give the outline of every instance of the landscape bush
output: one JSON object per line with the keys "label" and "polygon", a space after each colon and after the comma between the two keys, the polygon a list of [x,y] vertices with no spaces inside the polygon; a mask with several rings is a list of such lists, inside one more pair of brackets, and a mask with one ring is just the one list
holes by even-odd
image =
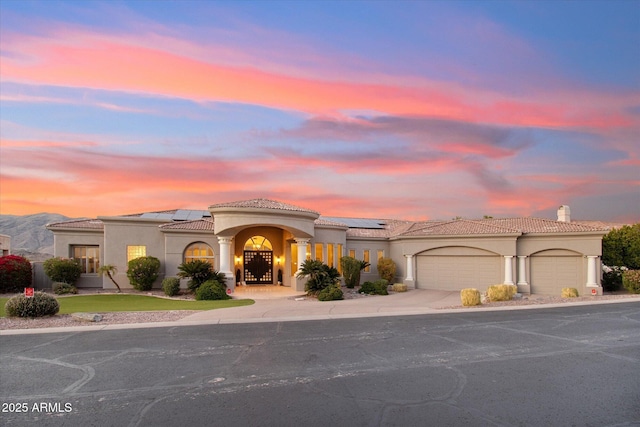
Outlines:
{"label": "landscape bush", "polygon": [[161,263],[158,258],[150,256],[146,256],[133,259],[128,263],[127,277],[128,277],[133,288],[139,291],[147,291],[151,289],[155,281],[158,277]]}
{"label": "landscape bush", "polygon": [[472,306],[481,305],[481,295],[480,291],[474,288],[461,289],[461,301],[463,306]]}
{"label": "landscape bush", "polygon": [[407,292],[408,288],[406,284],[402,283],[394,283],[392,286],[392,291],[397,292]]}
{"label": "landscape bush", "polygon": [[166,296],[175,296],[179,294],[180,288],[180,282],[179,278],[175,277],[166,277],[162,282],[162,288]]}
{"label": "landscape bush", "polygon": [[196,290],[195,293],[195,300],[226,300],[231,298],[226,292],[226,285],[214,279],[211,279],[201,284]]}
{"label": "landscape bush", "polygon": [[52,286],[53,292],[58,295],[69,294],[77,294],[78,292],[77,288],[73,285],[67,283],[61,282],[54,282]]}
{"label": "landscape bush", "polygon": [[43,292],[35,292],[33,297],[28,298],[23,295],[18,295],[11,298],[5,303],[5,311],[8,317],[38,317],[49,316],[57,314],[59,310],[59,304],[56,298]]}
{"label": "landscape bush", "polygon": [[517,287],[514,285],[499,284],[493,285],[488,287],[486,294],[489,301],[510,301],[517,292]]}
{"label": "landscape bush", "polygon": [[307,281],[305,285],[305,291],[311,295],[316,295],[325,288],[339,283],[340,274],[336,268],[328,266],[320,261],[308,259],[303,262],[300,270],[297,274],[297,278],[307,277]]}
{"label": "landscape bush", "polygon": [[346,256],[342,256],[340,260],[342,270],[342,274],[344,278],[346,288],[354,288],[360,284],[361,271],[370,265],[369,263],[364,261],[358,260],[352,257]]}
{"label": "landscape bush", "polygon": [[179,271],[178,276],[182,278],[186,278],[190,279],[187,285],[189,291],[194,292],[204,283],[210,280],[216,280],[226,285],[226,278],[224,274],[214,270],[211,264],[202,260],[194,260],[192,261],[186,262],[178,266]]}
{"label": "landscape bush", "polygon": [[630,292],[636,294],[640,294],[640,270],[628,270],[623,273],[622,278],[624,288]]}
{"label": "landscape bush", "polygon": [[571,298],[578,297],[579,295],[578,290],[575,288],[562,288],[561,293],[561,297],[564,298]]}
{"label": "landscape bush", "polygon": [[325,288],[318,293],[318,300],[322,301],[343,300],[343,292],[340,287],[341,286],[335,285],[330,285]]}
{"label": "landscape bush", "polygon": [[388,281],[384,279],[380,279],[374,282],[367,281],[363,283],[358,292],[371,295],[388,295]]}
{"label": "landscape bush", "polygon": [[396,265],[394,261],[390,258],[383,257],[378,260],[377,265],[377,270],[379,275],[381,279],[384,279],[388,281],[388,283],[392,283],[394,281],[396,273]]}
{"label": "landscape bush", "polygon": [[61,282],[74,285],[80,277],[82,273],[82,268],[79,262],[74,259],[56,257],[48,259],[43,263],[43,268],[46,275],[54,282]]}
{"label": "landscape bush", "polygon": [[6,293],[19,292],[28,287],[32,287],[32,268],[31,264],[26,258],[15,255],[8,255],[0,257],[0,293]]}
{"label": "landscape bush", "polygon": [[629,270],[625,267],[614,266],[610,267],[603,265],[602,286],[604,291],[609,292],[617,291],[622,289],[622,276],[624,272]]}

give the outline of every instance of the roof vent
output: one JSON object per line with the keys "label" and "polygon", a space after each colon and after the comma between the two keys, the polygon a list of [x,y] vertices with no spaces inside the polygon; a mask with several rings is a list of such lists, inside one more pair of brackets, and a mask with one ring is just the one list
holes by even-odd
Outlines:
{"label": "roof vent", "polygon": [[557,215],[557,220],[561,222],[565,222],[569,223],[571,221],[570,216],[570,207],[567,205],[562,205],[558,208]]}

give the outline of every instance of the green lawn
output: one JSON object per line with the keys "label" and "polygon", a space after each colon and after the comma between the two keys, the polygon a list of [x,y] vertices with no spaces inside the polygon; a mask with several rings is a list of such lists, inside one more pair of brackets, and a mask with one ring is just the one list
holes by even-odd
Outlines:
{"label": "green lawn", "polygon": [[[207,301],[175,300],[155,297],[151,296],[123,294],[124,295],[110,295],[85,295],[58,297],[60,308],[59,314],[68,314],[78,312],[91,312],[98,313],[132,311],[157,311],[180,310],[206,310],[251,305],[255,301],[248,299],[237,300],[237,299],[218,301]],[[6,317],[4,306],[8,298],[0,298],[0,317]]]}

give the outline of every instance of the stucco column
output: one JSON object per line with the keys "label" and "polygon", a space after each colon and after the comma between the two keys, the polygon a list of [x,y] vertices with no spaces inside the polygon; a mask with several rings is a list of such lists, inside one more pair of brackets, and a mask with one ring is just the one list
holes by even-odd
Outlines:
{"label": "stucco column", "polygon": [[587,256],[587,280],[586,287],[598,287],[596,279],[597,274],[596,261],[598,257],[596,256]]}
{"label": "stucco column", "polygon": [[218,237],[218,240],[220,248],[220,273],[222,273],[226,276],[227,280],[227,288],[233,292],[235,285],[235,280],[234,275],[231,269],[231,246],[232,238],[226,237]]}
{"label": "stucco column", "polygon": [[406,258],[406,274],[405,281],[409,281],[413,282],[414,281],[413,272],[414,271],[413,266],[413,255],[404,255]]}
{"label": "stucco column", "polygon": [[513,273],[512,262],[513,256],[504,256],[504,263],[505,269],[504,280],[504,284],[510,285],[514,285],[513,278]]}
{"label": "stucco column", "polygon": [[306,260],[306,254],[307,246],[310,240],[311,239],[305,238],[293,238],[296,242],[297,248],[297,269],[296,274],[301,270],[301,266]]}
{"label": "stucco column", "polygon": [[518,280],[517,285],[528,285],[526,278],[526,256],[517,256],[518,260]]}

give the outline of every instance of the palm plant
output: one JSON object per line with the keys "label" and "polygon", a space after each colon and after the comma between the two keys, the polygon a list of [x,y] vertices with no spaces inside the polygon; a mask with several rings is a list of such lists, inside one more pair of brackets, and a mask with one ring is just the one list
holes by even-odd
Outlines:
{"label": "palm plant", "polygon": [[100,267],[98,271],[100,275],[100,276],[104,276],[106,274],[109,279],[114,283],[118,290],[118,293],[122,293],[121,289],[116,281],[114,280],[113,275],[117,274],[117,269],[115,266],[107,264]]}

